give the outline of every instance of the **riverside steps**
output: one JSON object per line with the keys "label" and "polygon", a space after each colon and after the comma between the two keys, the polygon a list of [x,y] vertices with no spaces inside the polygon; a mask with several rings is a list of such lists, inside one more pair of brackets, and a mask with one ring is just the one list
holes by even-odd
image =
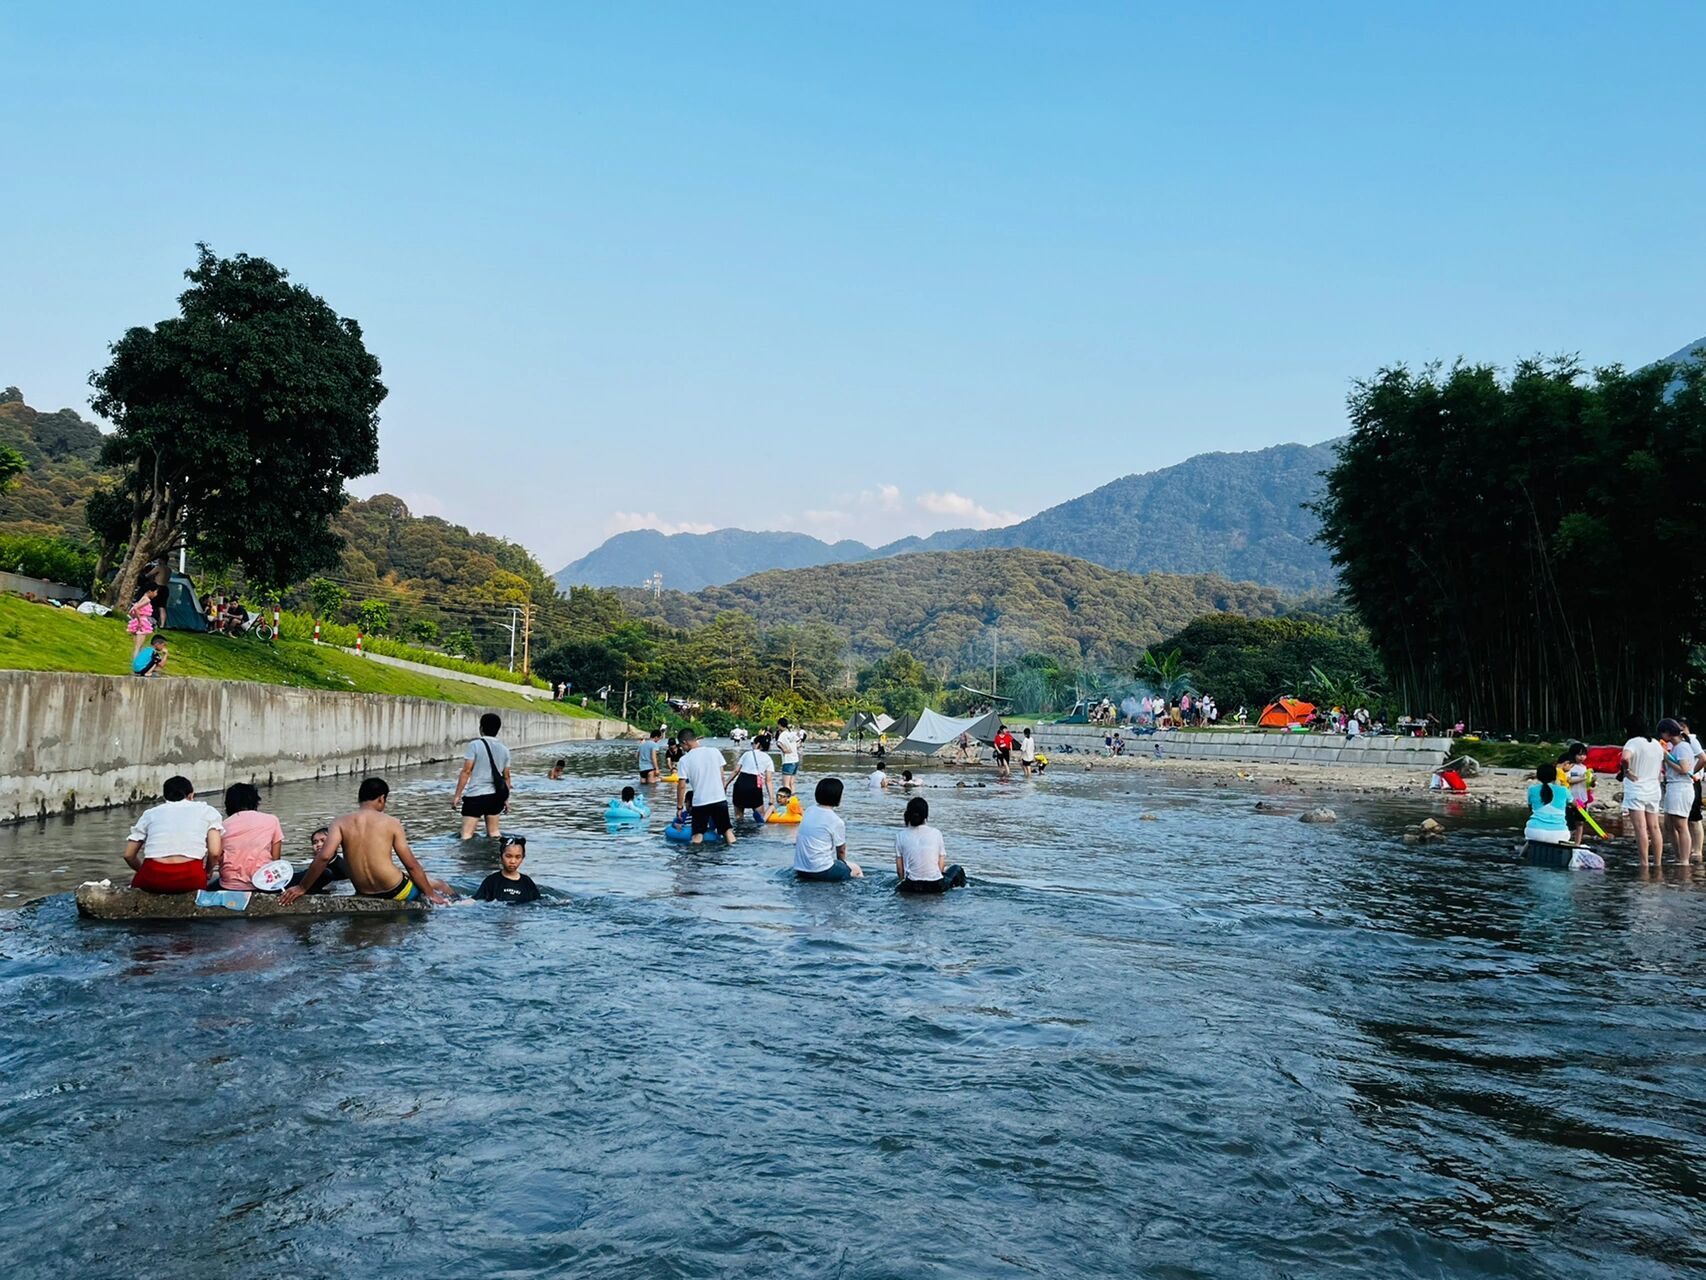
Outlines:
{"label": "riverside steps", "polygon": [[[1210,729],[1198,731],[1165,730],[1152,735],[1126,737],[1126,755],[1153,755],[1157,744],[1165,758],[1236,763],[1281,763],[1408,768],[1431,772],[1443,765],[1454,749],[1451,738],[1362,735],[1352,740],[1341,734],[1310,734]],[[1076,752],[1103,752],[1104,738],[1115,731],[1113,727],[1045,724],[1033,728],[1046,753],[1069,745]]]}
{"label": "riverside steps", "polygon": [[[276,685],[188,678],[141,679],[72,673],[0,670],[0,822],[130,804],[158,795],[163,778],[183,773],[208,797],[237,780],[261,785],[331,776],[365,774],[454,758],[477,732],[480,706],[387,695],[300,689]],[[504,710],[502,738],[514,748],[637,735],[619,721]]]}

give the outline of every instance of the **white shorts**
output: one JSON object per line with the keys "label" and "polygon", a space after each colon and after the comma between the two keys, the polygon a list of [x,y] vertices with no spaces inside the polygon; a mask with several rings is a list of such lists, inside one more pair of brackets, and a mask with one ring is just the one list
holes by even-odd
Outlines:
{"label": "white shorts", "polygon": [[1621,811],[1625,813],[1635,812],[1656,814],[1660,813],[1662,807],[1660,801],[1645,800],[1625,795],[1622,800]]}
{"label": "white shorts", "polygon": [[1692,810],[1695,801],[1691,782],[1683,785],[1667,785],[1664,792],[1663,813],[1668,816],[1688,817]]}

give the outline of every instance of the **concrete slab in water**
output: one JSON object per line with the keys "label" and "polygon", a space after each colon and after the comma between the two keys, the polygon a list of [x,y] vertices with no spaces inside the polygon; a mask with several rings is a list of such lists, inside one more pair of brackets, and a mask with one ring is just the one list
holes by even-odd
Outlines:
{"label": "concrete slab in water", "polygon": [[428,906],[422,901],[403,902],[346,895],[309,895],[285,906],[276,894],[252,893],[244,911],[197,906],[195,894],[156,894],[103,882],[84,882],[74,893],[80,916],[111,921],[136,920],[219,920],[294,917],[317,918],[366,914],[392,915],[401,912],[426,912]]}

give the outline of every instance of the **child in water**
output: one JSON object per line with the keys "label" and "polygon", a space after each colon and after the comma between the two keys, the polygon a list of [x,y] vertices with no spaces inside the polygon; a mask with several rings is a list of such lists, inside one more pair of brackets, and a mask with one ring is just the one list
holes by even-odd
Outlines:
{"label": "child in water", "polygon": [[489,875],[475,892],[474,899],[480,901],[499,901],[509,903],[523,903],[537,901],[541,896],[535,882],[519,870],[526,855],[526,836],[505,836],[500,854],[500,870]]}
{"label": "child in water", "polygon": [[650,817],[649,806],[644,798],[638,795],[634,786],[625,786],[622,791],[620,797],[609,802],[605,815],[607,819],[617,820]]}
{"label": "child in water", "polygon": [[789,787],[784,786],[778,789],[776,796],[776,806],[768,821],[778,823],[798,823],[803,815],[801,803]]}

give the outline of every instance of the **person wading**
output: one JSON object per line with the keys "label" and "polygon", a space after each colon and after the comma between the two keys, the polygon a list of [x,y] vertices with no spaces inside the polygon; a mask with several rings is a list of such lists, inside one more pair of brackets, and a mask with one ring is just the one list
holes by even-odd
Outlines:
{"label": "person wading", "polygon": [[496,713],[486,713],[479,719],[480,736],[469,742],[452,800],[452,808],[459,808],[463,821],[460,839],[470,839],[483,819],[486,834],[492,838],[500,835],[500,815],[507,812],[512,786],[510,772],[510,750],[496,736],[501,728],[501,719]]}

